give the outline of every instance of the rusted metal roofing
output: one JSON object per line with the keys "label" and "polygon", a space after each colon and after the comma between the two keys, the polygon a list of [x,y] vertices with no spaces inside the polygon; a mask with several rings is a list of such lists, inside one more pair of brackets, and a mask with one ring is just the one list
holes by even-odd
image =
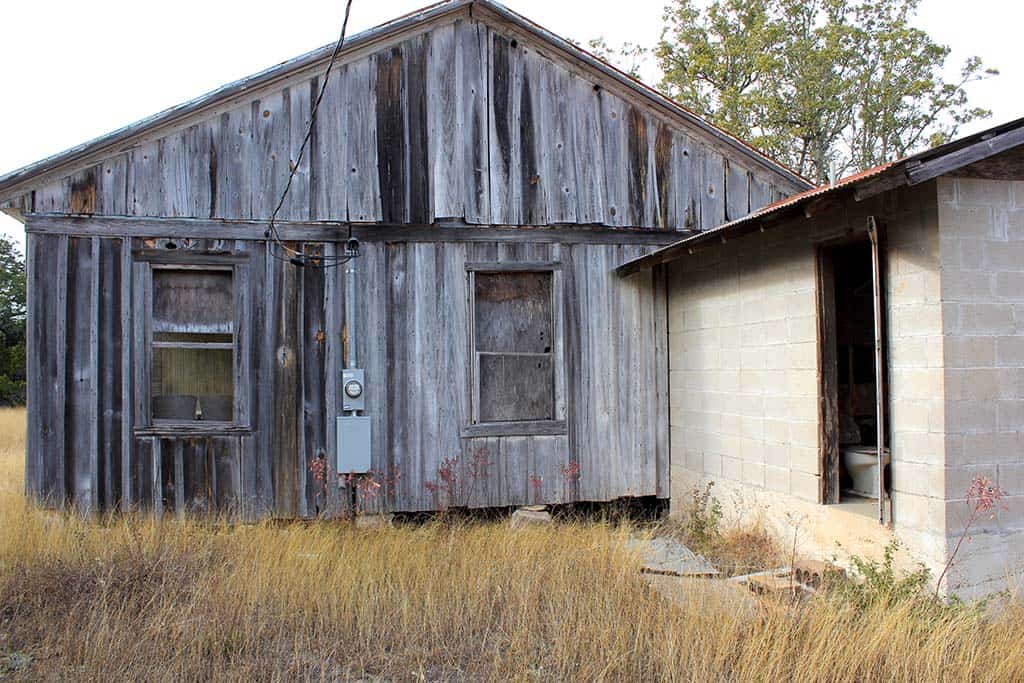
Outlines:
{"label": "rusted metal roofing", "polygon": [[826,204],[851,191],[858,200],[904,185],[916,185],[1016,146],[1024,145],[1024,117],[988,129],[913,155],[859,172],[831,184],[811,189],[770,204],[744,217],[687,237],[644,256],[624,263],[617,268],[619,275],[626,275],[693,253],[698,246],[714,241],[722,241],[755,231],[776,227],[785,223],[785,219],[811,212],[813,206]]}

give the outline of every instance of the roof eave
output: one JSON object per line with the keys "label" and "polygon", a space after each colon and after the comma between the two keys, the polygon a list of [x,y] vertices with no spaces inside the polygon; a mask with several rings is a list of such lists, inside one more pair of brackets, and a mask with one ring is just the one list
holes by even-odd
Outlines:
{"label": "roof eave", "polygon": [[[257,73],[227,84],[193,99],[167,109],[98,137],[15,170],[0,177],[0,202],[11,199],[28,189],[27,184],[96,155],[107,153],[120,153],[122,146],[153,129],[169,125],[252,91],[264,88],[297,72],[314,67],[329,59],[334,47],[332,43],[270,67]],[[354,35],[346,39],[341,55],[361,49],[377,41],[383,40],[419,24],[462,11],[480,0],[444,0]]]}
{"label": "roof eave", "polygon": [[[683,119],[725,145],[738,151],[755,164],[787,179],[796,187],[813,187],[809,181],[735,137],[701,118],[645,84],[604,62],[584,50],[492,0],[444,0],[347,38],[342,54],[362,49],[375,42],[387,39],[417,25],[463,11],[470,12],[476,7],[556,48],[616,81],[660,108]],[[0,177],[0,202],[14,198],[34,185],[66,168],[98,155],[119,153],[129,144],[156,128],[167,126],[255,90],[265,88],[299,71],[312,68],[329,59],[335,45],[330,44],[276,65],[258,73],[225,85],[198,97],[16,170]]]}

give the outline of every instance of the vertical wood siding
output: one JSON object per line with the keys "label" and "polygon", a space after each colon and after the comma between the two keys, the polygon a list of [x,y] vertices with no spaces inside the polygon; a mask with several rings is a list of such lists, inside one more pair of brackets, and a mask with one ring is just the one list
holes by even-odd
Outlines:
{"label": "vertical wood siding", "polygon": [[[430,510],[452,504],[499,506],[668,494],[665,293],[660,272],[645,272],[623,280],[613,274],[614,266],[641,253],[641,246],[494,242],[368,243],[358,261],[356,356],[366,371],[366,412],[373,420],[372,468],[379,473],[400,473],[398,489],[373,504],[392,510]],[[136,263],[129,276],[130,250],[162,244],[162,240],[58,236],[29,233],[29,428],[26,490],[52,505],[70,505],[83,512],[139,507],[169,514],[228,514],[250,519],[266,516],[301,517],[344,512],[346,504],[334,486],[325,501],[308,471],[310,460],[335,453],[334,418],[339,413],[338,380],[341,367],[345,290],[344,268],[297,268],[271,255],[260,241],[190,240],[178,248],[201,252],[226,250],[249,257],[236,286],[238,347],[246,358],[236,382],[241,389],[236,417],[245,428],[212,433],[156,430],[145,423],[146,356],[139,340],[146,338],[148,271]],[[554,349],[557,371],[565,374],[566,397],[556,399],[568,426],[565,434],[469,438],[461,434],[470,421],[469,331],[466,263],[560,263],[555,310],[563,342]],[[428,487],[447,458],[455,459],[460,487],[454,500]],[[578,487],[568,487],[561,470],[576,458],[583,472]],[[334,243],[292,243],[313,255],[336,254]],[[486,452],[486,471],[474,482],[468,468],[475,454]]]}
{"label": "vertical wood siding", "polygon": [[[756,167],[738,152],[725,152],[702,132],[604,88],[602,79],[554,58],[544,46],[473,19],[461,18],[339,64],[331,75],[306,155],[298,166],[281,218],[421,225],[444,219],[491,225],[581,224],[667,229],[708,229],[800,189],[790,180]],[[294,79],[227,110],[163,134],[66,177],[46,183],[13,204],[28,212],[211,218],[264,219],[270,217],[302,140],[321,76]]]}

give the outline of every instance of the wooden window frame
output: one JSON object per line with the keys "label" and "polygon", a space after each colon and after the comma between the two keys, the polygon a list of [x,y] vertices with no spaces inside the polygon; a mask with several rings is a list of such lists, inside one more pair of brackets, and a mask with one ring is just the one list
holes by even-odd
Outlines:
{"label": "wooden window frame", "polygon": [[[469,423],[462,429],[461,437],[527,436],[532,435],[567,435],[566,372],[564,343],[565,333],[564,275],[561,262],[521,262],[515,263],[483,262],[466,264],[467,280],[467,334],[469,363],[468,376],[470,400]],[[476,299],[475,295],[476,275],[480,273],[551,273],[552,352],[554,419],[489,422],[480,421],[479,354],[476,349]]]}
{"label": "wooden window frame", "polygon": [[[251,388],[248,380],[251,375],[250,329],[251,305],[248,291],[250,258],[245,254],[155,250],[138,250],[133,253],[133,306],[134,310],[133,339],[142,341],[133,348],[134,386],[133,424],[137,434],[193,434],[238,432],[247,433],[251,431]],[[232,352],[233,418],[229,421],[202,420],[186,421],[154,419],[152,413],[152,394],[151,377],[154,344],[152,327],[153,301],[153,271],[164,270],[226,271],[232,273],[232,299],[233,305]]]}

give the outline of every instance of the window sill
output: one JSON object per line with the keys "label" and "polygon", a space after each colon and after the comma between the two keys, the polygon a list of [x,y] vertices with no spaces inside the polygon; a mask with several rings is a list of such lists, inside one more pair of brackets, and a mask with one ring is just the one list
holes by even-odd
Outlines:
{"label": "window sill", "polygon": [[546,420],[544,421],[500,422],[475,424],[464,427],[461,432],[461,437],[488,437],[511,436],[548,435],[562,435],[567,434],[567,426],[565,420]]}
{"label": "window sill", "polygon": [[194,421],[192,422],[175,422],[159,423],[148,426],[135,427],[134,432],[135,436],[172,436],[252,434],[252,426],[221,422],[212,422]]}

